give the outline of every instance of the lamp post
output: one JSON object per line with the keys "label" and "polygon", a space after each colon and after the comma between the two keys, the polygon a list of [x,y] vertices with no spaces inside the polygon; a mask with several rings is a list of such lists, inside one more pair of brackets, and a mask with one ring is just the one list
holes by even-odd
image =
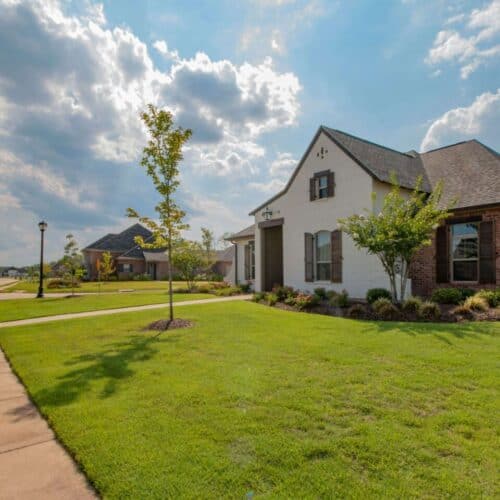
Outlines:
{"label": "lamp post", "polygon": [[38,225],[41,233],[40,259],[39,285],[37,298],[44,298],[43,283],[43,262],[44,240],[44,233],[48,226],[45,221],[41,221]]}

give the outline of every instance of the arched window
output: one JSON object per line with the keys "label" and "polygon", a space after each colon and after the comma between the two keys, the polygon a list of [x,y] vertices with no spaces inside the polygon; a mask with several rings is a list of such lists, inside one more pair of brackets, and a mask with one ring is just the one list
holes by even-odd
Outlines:
{"label": "arched window", "polygon": [[331,277],[331,233],[328,231],[319,231],[315,236],[315,256],[316,276],[316,280],[321,281],[330,281]]}

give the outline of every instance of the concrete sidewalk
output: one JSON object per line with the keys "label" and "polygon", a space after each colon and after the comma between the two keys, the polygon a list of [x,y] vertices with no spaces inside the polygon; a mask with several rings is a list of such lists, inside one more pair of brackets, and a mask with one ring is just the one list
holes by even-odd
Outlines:
{"label": "concrete sidewalk", "polygon": [[[168,308],[168,303],[156,304],[108,309],[84,312],[76,313],[71,313],[27,319],[0,322],[0,328],[4,328],[16,326],[28,325],[79,318],[101,316],[122,313]],[[174,303],[174,307],[193,305],[200,305],[210,303],[215,303],[235,301],[248,300],[253,296],[249,295],[238,295],[238,296],[214,298],[212,299],[205,299],[177,302]]]}
{"label": "concrete sidewalk", "polygon": [[12,371],[2,351],[0,349],[0,500],[13,499],[32,500],[49,499],[95,499],[97,496],[70,456],[55,438],[54,434],[28,397],[22,385]]}

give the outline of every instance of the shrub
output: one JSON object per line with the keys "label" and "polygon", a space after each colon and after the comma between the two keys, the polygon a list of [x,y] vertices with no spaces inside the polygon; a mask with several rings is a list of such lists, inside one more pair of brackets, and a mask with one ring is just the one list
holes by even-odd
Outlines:
{"label": "shrub", "polygon": [[490,307],[494,308],[500,305],[500,290],[495,291],[491,290],[480,290],[476,295],[476,296],[485,299],[489,306]]}
{"label": "shrub", "polygon": [[402,306],[402,310],[407,313],[418,313],[422,304],[422,300],[418,297],[415,297],[411,296],[403,302]]}
{"label": "shrub", "polygon": [[385,297],[380,297],[372,304],[372,308],[378,318],[383,320],[387,320],[396,319],[399,315],[399,311],[397,307],[393,304],[391,300]]}
{"label": "shrub", "polygon": [[249,293],[251,290],[251,283],[244,283],[239,285],[240,288],[242,293]]}
{"label": "shrub", "polygon": [[[62,279],[51,279],[47,284],[47,288],[50,289],[60,289],[71,288],[72,286],[71,280],[64,279],[60,278]],[[80,284],[76,281],[75,280],[74,286],[75,288],[80,287]]]}
{"label": "shrub", "polygon": [[418,314],[421,319],[428,320],[435,320],[439,319],[441,315],[441,311],[439,306],[437,303],[430,301],[426,301],[421,304],[419,309]]}
{"label": "shrub", "polygon": [[260,302],[266,299],[266,294],[263,292],[255,292],[253,295],[252,300],[255,302]]}
{"label": "shrub", "polygon": [[348,309],[347,314],[348,317],[354,319],[360,319],[365,317],[367,312],[365,307],[361,304],[357,303],[359,304],[354,304]]}
{"label": "shrub", "polygon": [[213,288],[209,287],[211,286],[207,284],[203,284],[196,287],[195,287],[193,291],[197,293],[208,294],[212,293],[213,292]]}
{"label": "shrub", "polygon": [[485,298],[476,295],[474,296],[469,297],[463,302],[464,307],[468,308],[473,311],[482,312],[487,311],[489,307],[487,302]]}
{"label": "shrub", "polygon": [[270,306],[274,306],[278,301],[278,296],[274,293],[269,293],[266,298],[267,304]]}
{"label": "shrub", "polygon": [[459,304],[463,299],[461,290],[457,288],[446,287],[444,288],[438,288],[433,291],[431,296],[431,300],[439,304]]}
{"label": "shrub", "polygon": [[455,315],[459,315],[467,318],[472,319],[473,317],[472,311],[469,306],[462,303],[455,307],[452,312]]}
{"label": "shrub", "polygon": [[323,287],[318,287],[314,289],[314,295],[318,296],[320,300],[327,299],[327,293],[325,288]]}
{"label": "shrub", "polygon": [[237,295],[241,293],[241,288],[238,286],[229,286],[231,287],[226,287],[220,288],[215,291],[215,295],[221,297],[227,297]]}
{"label": "shrub", "polygon": [[472,289],[468,288],[459,288],[462,298],[462,300],[466,300],[465,299],[476,294],[476,291]]}
{"label": "shrub", "polygon": [[386,298],[390,300],[392,299],[391,293],[387,289],[381,288],[373,288],[368,290],[366,295],[366,299],[369,304],[373,304],[377,299],[382,298]]}
{"label": "shrub", "polygon": [[346,290],[341,291],[343,292],[337,294],[330,299],[330,305],[334,306],[335,307],[339,307],[344,308],[349,306],[349,298],[348,294]]}
{"label": "shrub", "polygon": [[184,294],[191,293],[191,290],[189,288],[183,287],[179,287],[181,288],[174,288],[173,292],[176,293],[182,293]]}
{"label": "shrub", "polygon": [[317,296],[304,293],[299,293],[295,298],[295,304],[300,310],[309,309],[317,305],[318,304],[318,300]]}
{"label": "shrub", "polygon": [[328,290],[326,293],[326,297],[330,302],[332,298],[337,296],[339,294],[336,291],[332,290]]}
{"label": "shrub", "polygon": [[151,281],[152,279],[152,278],[149,274],[145,273],[141,274],[137,274],[133,276],[132,280],[137,281]]}
{"label": "shrub", "polygon": [[278,301],[283,302],[285,301],[287,297],[296,295],[297,293],[292,287],[284,286],[277,286],[272,289],[272,293],[276,294],[278,298]]}
{"label": "shrub", "polygon": [[284,301],[284,303],[290,306],[296,306],[296,296],[290,295]]}

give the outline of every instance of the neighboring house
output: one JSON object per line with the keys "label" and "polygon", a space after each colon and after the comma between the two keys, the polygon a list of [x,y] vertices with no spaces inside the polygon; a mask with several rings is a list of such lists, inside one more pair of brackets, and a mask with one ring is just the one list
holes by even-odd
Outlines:
{"label": "neighboring house", "polygon": [[89,245],[82,251],[89,279],[94,280],[98,278],[98,263],[102,258],[103,252],[108,252],[112,255],[119,279],[128,279],[139,274],[149,274],[153,280],[165,279],[168,271],[167,266],[168,260],[164,249],[147,250],[139,247],[133,239],[137,236],[142,236],[146,242],[152,238],[152,233],[146,228],[139,224],[135,224],[118,234],[108,234]]}
{"label": "neighboring house", "polygon": [[225,278],[231,273],[234,251],[234,246],[230,246],[223,250],[219,250],[215,252],[215,262],[212,267],[212,271],[216,274]]}
{"label": "neighboring house", "polygon": [[5,269],[2,271],[2,276],[5,277],[14,278],[18,278],[22,276],[24,272],[20,269],[14,267],[10,267]]}
{"label": "neighboring house", "polygon": [[[377,257],[355,248],[353,241],[339,229],[337,220],[367,210],[380,211],[384,197],[390,190],[390,175],[395,172],[403,193],[408,193],[414,188],[419,177],[423,178],[422,190],[429,193],[439,180],[444,182],[443,204],[452,199],[457,200],[452,216],[437,230],[432,246],[422,249],[416,259],[411,274],[412,294],[427,295],[437,286],[488,288],[500,283],[500,155],[474,139],[420,154],[414,151],[403,153],[321,125],[284,189],[251,212],[256,224],[229,238],[236,246],[232,277],[232,282],[253,281],[256,290],[270,290],[274,285],[283,284],[299,289],[312,291],[316,286],[340,291],[345,288],[352,297],[363,298],[369,288],[389,286],[388,279]],[[378,196],[373,201],[372,192]]]}

